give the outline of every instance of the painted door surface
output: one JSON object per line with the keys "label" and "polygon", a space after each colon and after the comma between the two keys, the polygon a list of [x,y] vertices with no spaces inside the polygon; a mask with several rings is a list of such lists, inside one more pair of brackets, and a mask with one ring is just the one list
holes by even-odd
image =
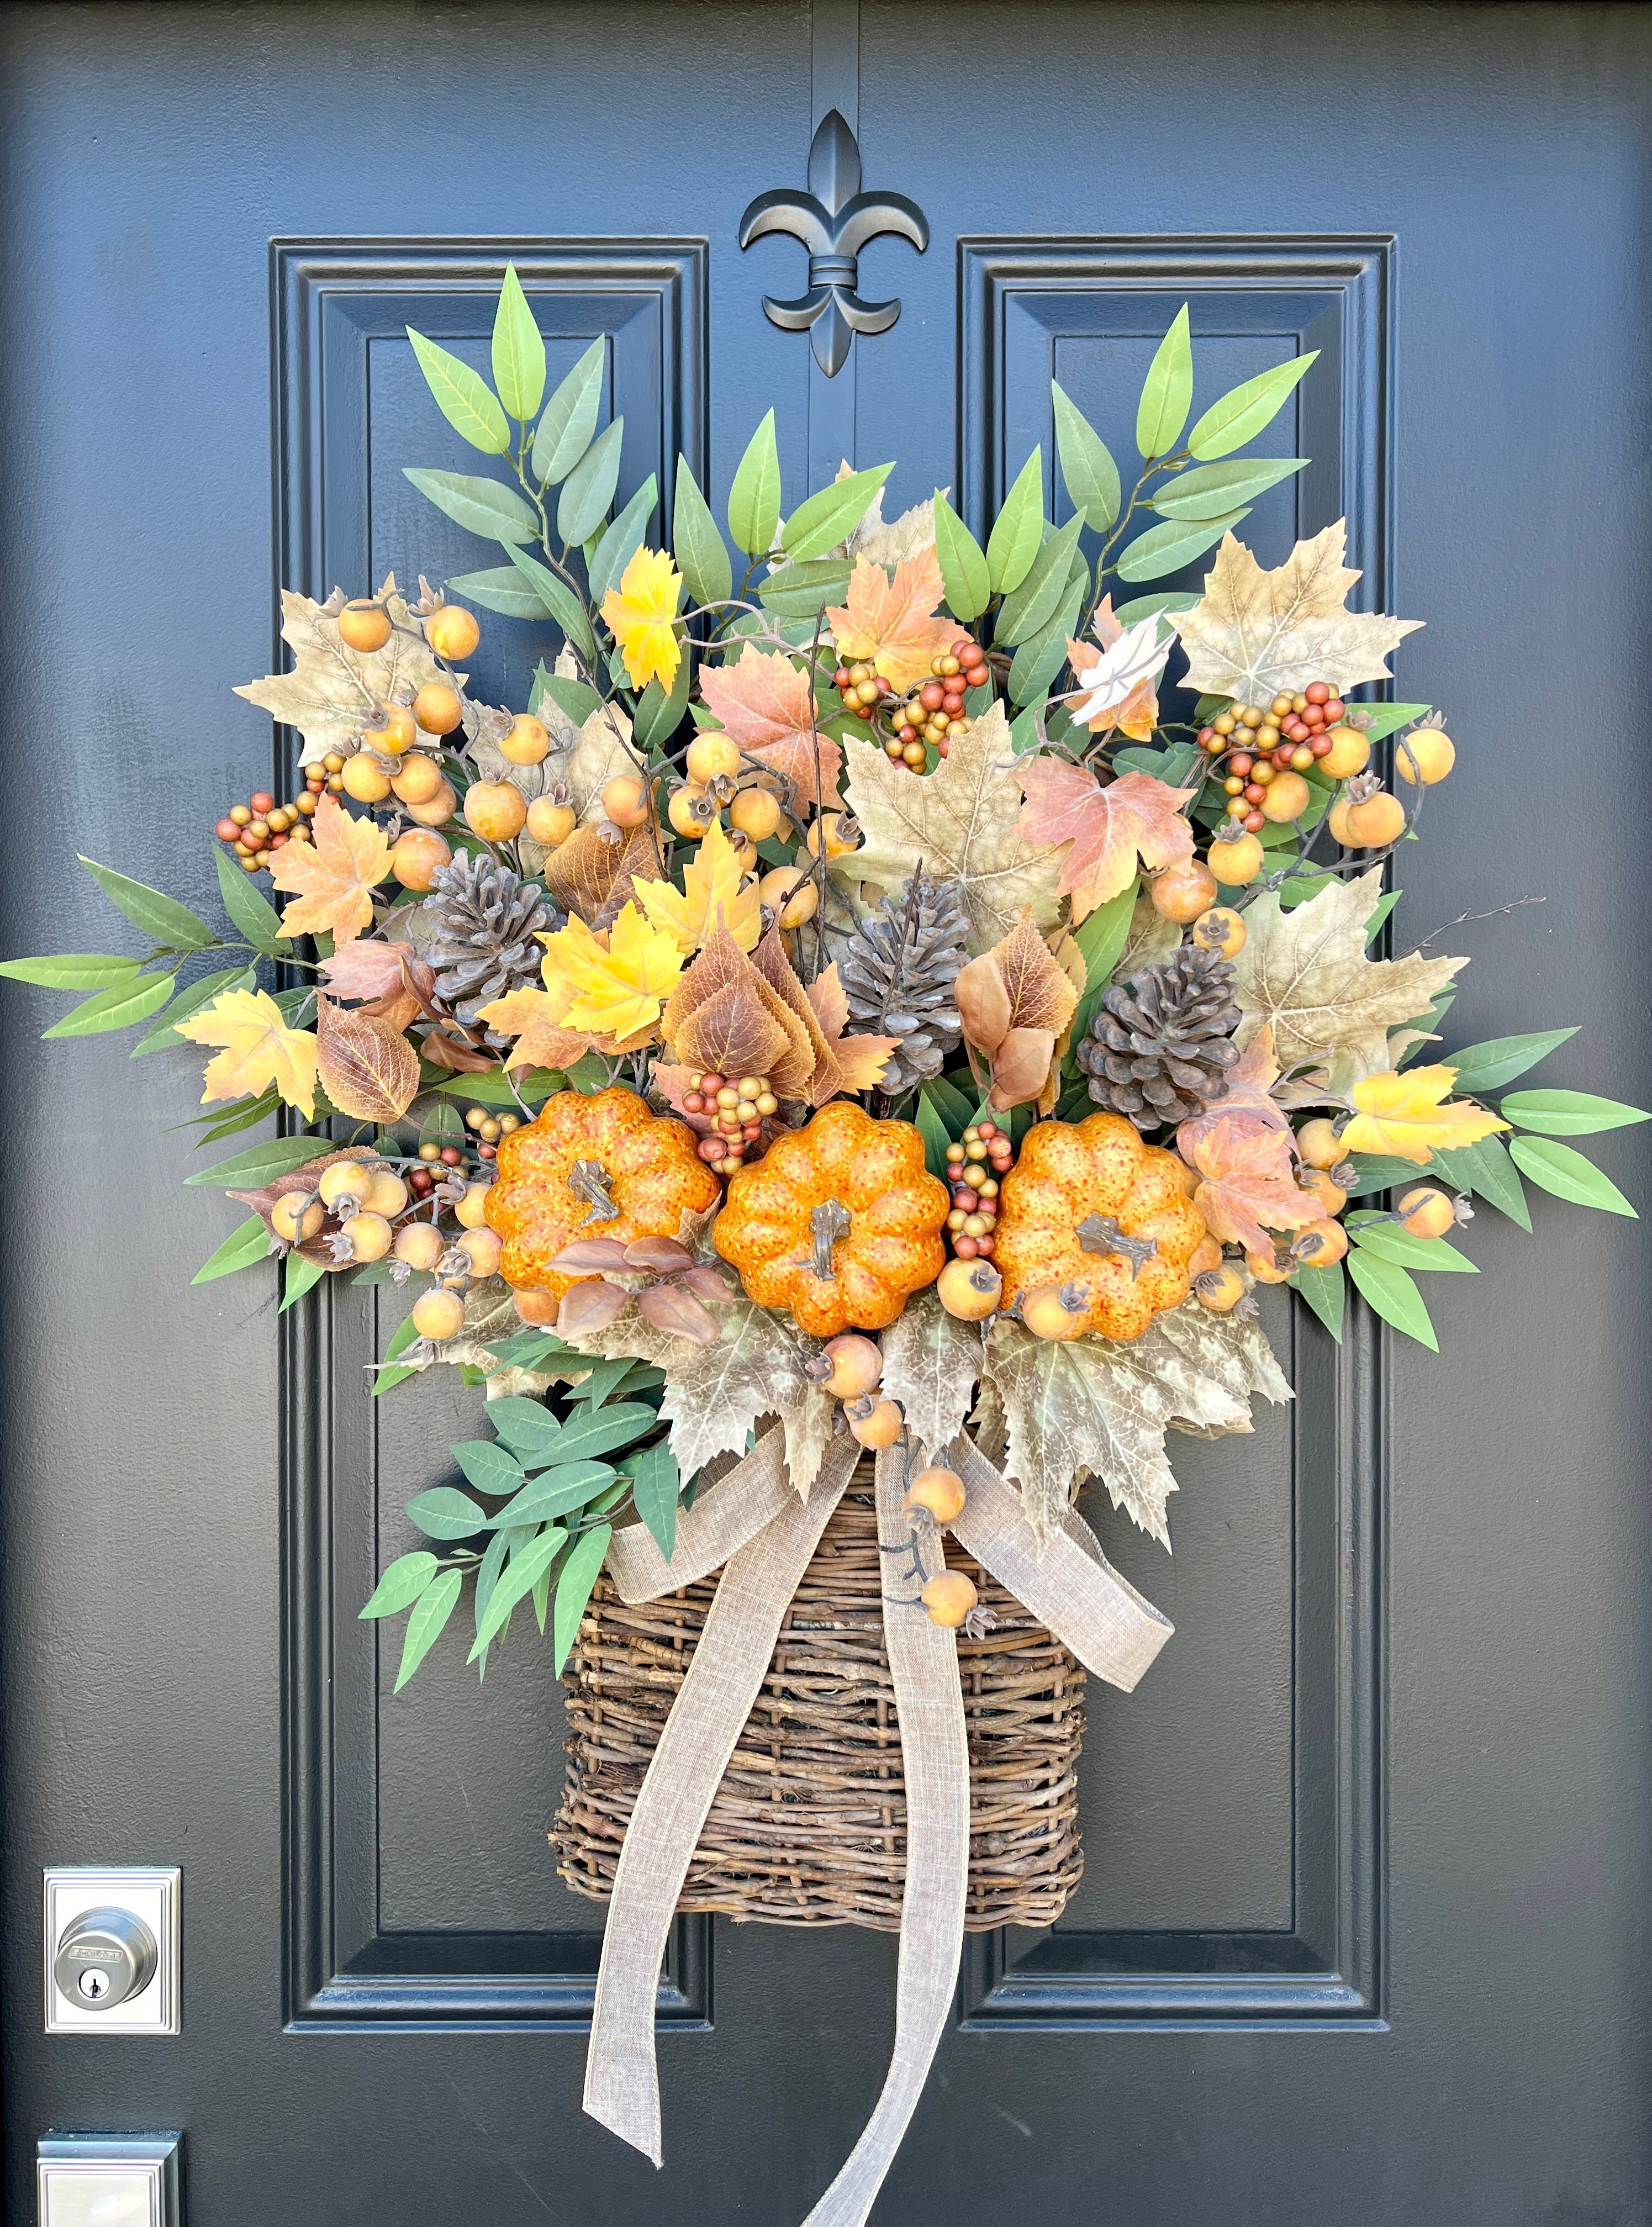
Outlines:
{"label": "painted door surface", "polygon": [[[1263,498],[1245,530],[1267,563],[1344,511],[1369,605],[1428,619],[1398,658],[1400,694],[1449,709],[1461,761],[1404,887],[1419,929],[1544,894],[1547,902],[1463,926],[1464,1041],[1572,1022],[1599,1087],[1642,1100],[1652,1063],[1638,897],[1646,839],[1646,194],[1652,17],[1643,7],[608,4],[596,7],[14,6],[6,15],[4,805],[0,815],[0,941],[6,952],[106,948],[114,923],[74,852],[213,903],[212,822],[272,772],[269,723],[229,688],[270,668],[277,584],[317,592],[494,562],[411,491],[401,467],[467,463],[424,392],[403,326],[481,358],[503,262],[513,257],[558,368],[607,330],[628,488],[684,454],[719,494],[763,410],[776,406],[788,501],[837,464],[899,458],[890,514],[945,483],[978,527],[1036,440],[1051,455],[1051,373],[1122,452],[1153,343],[1188,300],[1205,399],[1258,369],[1318,348],[1293,431],[1312,469]],[[51,999],[4,985],[4,1993],[8,2217],[32,2217],[35,2143],[48,2128],[182,2128],[195,2224],[799,2222],[851,2147],[882,2082],[892,2024],[893,1940],[681,1921],[660,2000],[667,2163],[658,2176],[578,2109],[601,1912],[561,1886],[544,1833],[559,1793],[561,1699],[539,1646],[512,1642],[481,1688],[449,1648],[392,1700],[393,1656],[354,1613],[479,1397],[430,1379],[371,1405],[372,1292],[323,1292],[277,1324],[274,1274],[188,1286],[229,1225],[211,1189],[188,1189],[187,1062],[128,1061],[124,1039],[40,1046]],[[1443,1355],[1268,1318],[1300,1399],[1221,1449],[1183,1442],[1174,1559],[1103,1516],[1107,1549],[1177,1634],[1135,1697],[1094,1688],[1083,1774],[1086,1879],[1058,1927],[971,1943],[952,2033],[875,2217],[893,2223],[1051,2216],[1214,2227],[1625,2227],[1648,2219],[1649,1716],[1645,1255],[1636,1225],[1535,1200],[1543,1249],[1491,1214],[1475,1232],[1483,1274],[1431,1289]],[[182,1865],[183,2031],[174,2039],[46,2037],[40,2012],[43,1866]],[[801,184],[813,124],[835,104],[859,132],[867,184],[918,201],[931,239],[869,248],[861,287],[904,308],[830,383],[760,304],[803,290],[802,247],[736,237],[754,195]],[[543,638],[500,622],[477,667],[483,697],[520,704]],[[1636,1172],[1634,1130],[1601,1143],[1620,1181]]]}

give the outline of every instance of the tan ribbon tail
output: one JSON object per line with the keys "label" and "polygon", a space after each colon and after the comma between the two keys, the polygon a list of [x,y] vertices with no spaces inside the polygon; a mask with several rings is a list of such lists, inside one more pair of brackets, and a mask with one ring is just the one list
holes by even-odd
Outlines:
{"label": "tan ribbon tail", "polygon": [[[673,1912],[707,1813],[772,1657],[781,1620],[859,1453],[854,1440],[845,1438],[828,1449],[817,1484],[806,1503],[788,1487],[779,1512],[728,1560],[698,1644],[640,1790],[618,1861],[595,1997],[584,2102],[584,2109],[659,2165],[661,2161],[660,2099],[654,2048],[654,2012],[661,1964]],[[715,1491],[735,1483],[736,1471]]]}
{"label": "tan ribbon tail", "polygon": [[[673,1556],[668,1563],[643,1523],[628,1525],[614,1535],[606,1566],[622,1601],[629,1605],[650,1600],[698,1581],[725,1563],[798,1497],[785,1464],[784,1429],[776,1422],[746,1456],[717,1484],[697,1496],[692,1509],[679,1514]],[[848,1436],[833,1442],[838,1462],[846,1477],[860,1449]]]}
{"label": "tan ribbon tail", "polygon": [[948,1454],[966,1490],[966,1506],[951,1527],[960,1544],[1094,1675],[1127,1692],[1134,1688],[1174,1630],[1170,1622],[1110,1566],[1083,1520],[1073,1512],[1055,1536],[1044,1543],[1037,1539],[1025,1516],[1018,1496],[998,1471],[966,1439],[958,1439]]}
{"label": "tan ribbon tail", "polygon": [[[923,1579],[913,1573],[909,1552],[883,1554],[885,1628],[899,1727],[907,1810],[906,1874],[901,1921],[895,2048],[879,2101],[853,2152],[803,2227],[863,2227],[915,2110],[952,2011],[966,1916],[969,1846],[969,1765],[955,1635],[931,1621],[916,1600]],[[877,1454],[877,1491],[880,1543],[887,1548],[910,1534],[910,1519],[903,1514],[903,1456],[898,1446]],[[931,1544],[926,1571],[934,1576],[938,1559]]]}

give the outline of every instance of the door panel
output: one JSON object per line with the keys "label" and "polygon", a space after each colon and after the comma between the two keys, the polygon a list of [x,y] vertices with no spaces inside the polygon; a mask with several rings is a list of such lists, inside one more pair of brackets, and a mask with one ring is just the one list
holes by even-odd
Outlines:
{"label": "door panel", "polygon": [[[1244,524],[1267,563],[1345,509],[1365,603],[1429,620],[1400,654],[1400,692],[1450,711],[1464,755],[1402,878],[1414,930],[1549,893],[1434,944],[1475,955],[1456,1014],[1464,1040],[1576,1022],[1598,1086],[1636,1101],[1652,1078],[1634,900],[1644,837],[1644,191],[1652,19],[1644,7],[740,5],[737,2],[354,10],[15,6],[6,16],[6,800],[0,822],[0,942],[99,949],[112,929],[74,850],[211,902],[205,834],[226,801],[272,777],[268,726],[229,687],[268,667],[275,589],[480,569],[501,560],[412,493],[404,464],[469,469],[399,337],[407,321],[478,361],[498,271],[514,257],[558,366],[609,329],[628,489],[684,451],[719,496],[758,418],[775,405],[788,503],[837,461],[898,458],[889,514],[948,483],[977,523],[1049,422],[1052,371],[1126,458],[1140,369],[1183,298],[1206,391],[1316,346],[1295,434],[1313,463]],[[667,2165],[659,2176],[577,2109],[602,1911],[560,1886],[544,1835],[560,1784],[560,1701],[536,1647],[497,1650],[483,1688],[442,1648],[403,1695],[358,1603],[407,1536],[400,1505],[475,1427],[475,1395],[431,1379],[368,1402],[373,1294],[324,1292],[283,1319],[255,1278],[188,1288],[226,1225],[179,1130],[191,1069],[101,1043],[35,1046],[50,1001],[7,984],[6,1117],[16,1166],[3,1288],[6,2196],[29,2217],[34,2141],[48,2127],[185,2127],[190,2218],[215,2222],[798,2222],[834,2173],[877,2093],[892,2017],[892,1941],[681,1921],[660,1991]],[[1136,1696],[1093,1688],[1082,1780],[1087,1877],[1058,1927],[972,1942],[950,2036],[876,2217],[929,2224],[1037,2208],[1177,2223],[1522,2227],[1647,2221],[1648,1650],[1644,1253],[1636,1227],[1540,1202],[1537,1244],[1488,1213],[1470,1235],[1483,1274],[1430,1291],[1442,1356],[1268,1315],[1300,1397],[1243,1440],[1177,1446],[1173,1560],[1096,1509],[1107,1550],[1178,1629]],[[41,1866],[98,1861],[183,1865],[184,2016],[175,2040],[48,2040],[37,2031]],[[802,284],[795,241],[734,242],[753,195],[802,182],[813,124],[835,101],[859,131],[867,184],[921,202],[932,245],[872,244],[861,284],[903,313],[828,384],[760,305]],[[476,665],[482,693],[516,703],[547,638],[495,620]],[[1646,1156],[1632,1130],[1602,1154],[1630,1190]]]}

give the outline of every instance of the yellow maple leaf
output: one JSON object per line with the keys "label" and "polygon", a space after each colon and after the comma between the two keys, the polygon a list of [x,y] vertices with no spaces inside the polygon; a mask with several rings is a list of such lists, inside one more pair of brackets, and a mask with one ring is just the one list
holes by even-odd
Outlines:
{"label": "yellow maple leaf", "polygon": [[754,950],[762,934],[761,903],[756,882],[743,881],[739,860],[719,822],[714,820],[686,869],[683,892],[667,882],[637,879],[633,886],[654,928],[667,930],[685,954],[702,948],[718,927],[719,917],[743,951]]}
{"label": "yellow maple leaf", "polygon": [[317,1075],[317,1039],[312,1032],[289,1027],[280,1007],[266,992],[239,989],[222,992],[201,1011],[175,1024],[177,1033],[195,1043],[223,1048],[205,1069],[202,1104],[258,1094],[273,1082],[283,1100],[312,1119]]}
{"label": "yellow maple leaf", "polygon": [[674,624],[683,582],[668,552],[655,552],[641,546],[626,565],[617,589],[609,588],[604,595],[602,615],[620,650],[633,686],[640,691],[654,677],[670,692],[682,654]]}
{"label": "yellow maple leaf", "polygon": [[1389,1155],[1423,1166],[1435,1150],[1445,1151],[1475,1143],[1510,1125],[1470,1101],[1445,1103],[1455,1081],[1456,1069],[1445,1064],[1375,1074],[1355,1084],[1352,1095],[1357,1114],[1343,1132],[1342,1141],[1347,1151]]}
{"label": "yellow maple leaf", "polygon": [[353,818],[329,794],[322,793],[312,820],[313,840],[289,843],[274,856],[270,871],[275,888],[298,895],[282,912],[280,933],[286,937],[332,933],[337,946],[351,941],[373,921],[371,891],[391,873],[391,845],[371,818]]}
{"label": "yellow maple leaf", "polygon": [[572,995],[560,1020],[566,1028],[617,1040],[646,1041],[654,1033],[661,1011],[676,986],[683,967],[678,940],[670,930],[654,928],[628,900],[608,932],[596,932],[574,916],[564,928],[545,938],[545,979],[571,989]]}
{"label": "yellow maple leaf", "polygon": [[558,977],[546,988],[517,987],[479,1009],[479,1017],[496,1035],[517,1038],[506,1064],[510,1069],[534,1067],[564,1071],[593,1046],[590,1032],[569,1030],[563,1024],[574,993],[566,980]]}
{"label": "yellow maple leaf", "polygon": [[914,558],[896,564],[892,580],[881,566],[864,556],[858,558],[849,583],[846,607],[830,608],[826,614],[841,660],[871,660],[877,673],[900,691],[930,677],[933,660],[947,652],[962,631],[954,621],[933,616],[946,590],[933,544]]}

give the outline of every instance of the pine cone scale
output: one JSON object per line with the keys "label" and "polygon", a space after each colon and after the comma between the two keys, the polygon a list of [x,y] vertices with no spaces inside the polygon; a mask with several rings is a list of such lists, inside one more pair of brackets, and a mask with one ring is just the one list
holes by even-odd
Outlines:
{"label": "pine cone scale", "polygon": [[1107,991],[1075,1056],[1089,1080],[1089,1095],[1098,1103],[1126,1117],[1144,1132],[1191,1118],[1222,1094],[1227,1071],[1240,1056],[1232,1038],[1241,1015],[1234,997],[1234,971],[1217,953],[1186,943],[1164,960]]}

